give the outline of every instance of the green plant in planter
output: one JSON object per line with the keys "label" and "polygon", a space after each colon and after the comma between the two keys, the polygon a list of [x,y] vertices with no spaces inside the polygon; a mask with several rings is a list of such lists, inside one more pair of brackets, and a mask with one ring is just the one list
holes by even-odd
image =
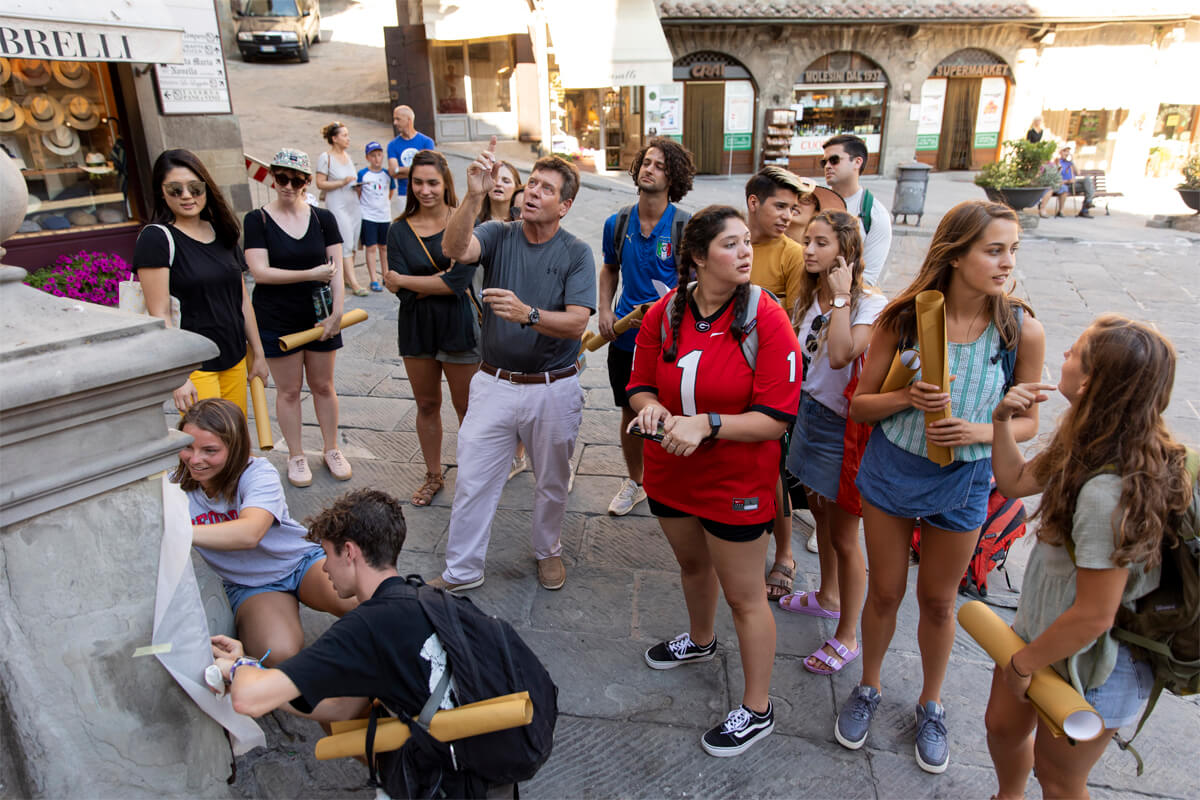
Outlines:
{"label": "green plant in planter", "polygon": [[1187,159],[1183,167],[1184,182],[1175,187],[1181,190],[1200,190],[1200,154]]}
{"label": "green plant in planter", "polygon": [[985,165],[973,181],[981,187],[997,189],[1057,186],[1062,182],[1056,170],[1048,168],[1047,164],[1057,148],[1056,142],[1045,140],[1036,143],[1023,139],[1004,141],[1002,157],[999,161]]}

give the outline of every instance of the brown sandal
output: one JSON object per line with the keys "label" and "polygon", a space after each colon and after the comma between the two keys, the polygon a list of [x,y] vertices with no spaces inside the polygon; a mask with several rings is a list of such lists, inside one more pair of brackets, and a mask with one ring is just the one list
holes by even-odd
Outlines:
{"label": "brown sandal", "polygon": [[424,482],[420,488],[411,496],[411,505],[423,507],[429,505],[436,494],[444,488],[444,478],[443,474],[439,473],[426,472]]}
{"label": "brown sandal", "polygon": [[[788,567],[782,562],[778,561],[773,564],[766,578],[768,600],[776,601],[792,592],[796,566],[796,562],[792,558],[792,567]],[[785,577],[781,578],[771,578],[775,573]]]}

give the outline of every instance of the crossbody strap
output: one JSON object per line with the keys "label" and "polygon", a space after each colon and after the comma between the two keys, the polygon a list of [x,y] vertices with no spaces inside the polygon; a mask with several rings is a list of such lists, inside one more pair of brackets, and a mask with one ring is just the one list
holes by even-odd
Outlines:
{"label": "crossbody strap", "polygon": [[168,267],[174,268],[175,248],[175,242],[172,234],[170,230],[166,225],[155,223],[151,223],[146,227],[154,227],[162,230],[167,239],[168,249]]}
{"label": "crossbody strap", "polygon": [[406,218],[405,222],[411,232],[421,247],[431,265],[435,271],[435,275],[450,271],[456,263],[454,259],[450,259],[450,266],[445,269],[440,269],[429,251],[422,238],[415,230],[411,224],[410,220]]}

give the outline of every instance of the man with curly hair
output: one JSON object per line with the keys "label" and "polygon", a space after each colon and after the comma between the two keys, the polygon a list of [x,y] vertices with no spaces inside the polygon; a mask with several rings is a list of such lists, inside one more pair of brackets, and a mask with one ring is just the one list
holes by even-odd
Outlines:
{"label": "man with curly hair", "polygon": [[[624,516],[647,497],[642,485],[643,463],[641,440],[625,431],[634,417],[625,391],[631,373],[638,323],[619,336],[613,329],[615,322],[643,303],[652,303],[660,297],[654,282],[673,288],[676,282],[676,252],[683,227],[690,215],[674,206],[691,190],[696,169],[692,154],[679,143],[665,137],[654,137],[635,157],[629,170],[639,195],[637,204],[622,209],[608,218],[603,231],[604,264],[598,276],[599,331],[609,341],[607,365],[615,404],[622,409],[620,440],[628,474],[608,508],[609,515]],[[625,284],[614,310],[613,303],[619,283]]]}

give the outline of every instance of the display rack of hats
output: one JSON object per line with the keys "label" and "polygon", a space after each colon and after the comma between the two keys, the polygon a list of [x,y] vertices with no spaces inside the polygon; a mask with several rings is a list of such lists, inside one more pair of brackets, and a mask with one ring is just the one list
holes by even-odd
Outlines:
{"label": "display rack of hats", "polygon": [[129,219],[121,179],[108,156],[113,150],[113,129],[109,121],[111,96],[101,80],[100,65],[87,62],[0,58],[0,148],[14,160],[25,177],[29,194],[29,207],[17,235],[71,230],[124,222]]}

